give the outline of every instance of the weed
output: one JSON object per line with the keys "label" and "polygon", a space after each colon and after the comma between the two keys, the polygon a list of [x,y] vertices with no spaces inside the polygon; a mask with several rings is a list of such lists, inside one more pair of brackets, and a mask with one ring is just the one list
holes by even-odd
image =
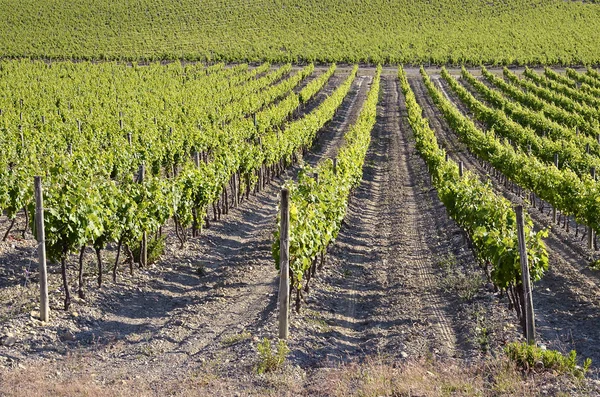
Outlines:
{"label": "weed", "polygon": [[[164,252],[165,248],[165,244],[166,236],[160,236],[157,238],[150,238],[147,243],[147,264],[149,265],[157,262],[160,258]],[[136,243],[131,246],[131,248],[134,258],[134,263],[140,263],[140,243]]]}
{"label": "weed", "polygon": [[477,274],[469,274],[468,276],[457,266],[458,262],[455,256],[451,252],[445,256],[440,258],[437,264],[442,270],[444,274],[441,284],[442,288],[446,291],[458,295],[463,301],[471,301],[476,295],[483,281],[481,275]]}
{"label": "weed", "polygon": [[283,365],[286,357],[290,350],[284,340],[279,340],[276,346],[276,352],[273,348],[271,342],[268,338],[264,338],[257,346],[259,361],[256,369],[258,374],[262,374],[268,372],[273,372],[280,369]]}
{"label": "weed", "polygon": [[554,371],[563,374],[571,374],[578,379],[582,379],[590,368],[591,364],[591,359],[585,358],[582,368],[577,365],[577,354],[575,350],[571,350],[568,355],[564,355],[557,351],[553,350],[546,350],[536,346],[525,343],[520,343],[516,342],[507,345],[505,351],[510,359],[515,362],[518,366],[526,371],[532,371],[536,372],[547,371]]}

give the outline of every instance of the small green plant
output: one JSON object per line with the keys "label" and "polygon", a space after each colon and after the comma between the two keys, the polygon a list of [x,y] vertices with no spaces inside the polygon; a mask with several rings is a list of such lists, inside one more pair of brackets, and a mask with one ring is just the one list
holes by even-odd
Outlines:
{"label": "small green plant", "polygon": [[[161,236],[149,239],[147,243],[147,260],[148,264],[156,263],[161,256],[164,252],[165,248],[165,236]],[[134,257],[134,262],[139,264],[140,258],[140,244],[138,243],[133,245],[132,245],[131,249],[133,253]]]}
{"label": "small green plant", "polygon": [[482,352],[485,353],[488,351],[489,345],[489,332],[487,328],[485,327],[477,327],[476,332],[477,330],[477,341],[479,345]]}
{"label": "small green plant", "polygon": [[257,369],[257,374],[262,374],[268,372],[273,372],[281,368],[284,362],[286,357],[290,350],[284,340],[279,340],[276,346],[276,352],[273,348],[271,342],[268,338],[264,338],[258,345],[257,347],[259,358]]}
{"label": "small green plant", "polygon": [[591,359],[585,358],[582,368],[577,365],[577,353],[573,349],[568,355],[564,355],[557,351],[553,350],[547,350],[525,343],[516,342],[508,344],[505,350],[510,360],[514,361],[517,365],[526,371],[533,371],[538,372],[552,370],[561,373],[569,373],[579,379],[583,378],[591,366]]}

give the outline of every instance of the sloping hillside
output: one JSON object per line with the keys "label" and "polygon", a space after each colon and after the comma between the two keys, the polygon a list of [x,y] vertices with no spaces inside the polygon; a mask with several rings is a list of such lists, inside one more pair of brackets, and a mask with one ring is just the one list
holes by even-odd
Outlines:
{"label": "sloping hillside", "polygon": [[324,62],[414,63],[529,64],[567,64],[598,63],[600,59],[600,5],[587,2],[570,2],[559,0],[464,0],[398,1],[378,0],[359,2],[352,0],[241,0],[235,1],[199,0],[6,0],[0,3],[0,55],[6,57],[149,60],[164,59],[293,62],[311,61]]}

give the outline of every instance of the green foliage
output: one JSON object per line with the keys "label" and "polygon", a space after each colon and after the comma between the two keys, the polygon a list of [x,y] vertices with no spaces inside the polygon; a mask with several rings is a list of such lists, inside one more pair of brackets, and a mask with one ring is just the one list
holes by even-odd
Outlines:
{"label": "green foliage", "polygon": [[[210,203],[216,201],[231,176],[238,172],[244,174],[249,183],[254,182],[253,173],[266,159],[259,155],[254,135],[272,133],[299,104],[299,96],[291,90],[315,70],[312,64],[286,78],[292,69],[290,63],[271,71],[268,63],[250,70],[246,64],[224,69],[222,64],[206,68],[202,65],[151,65],[144,67],[122,65],[61,62],[49,66],[42,62],[4,61],[0,63],[0,106],[2,110],[0,142],[5,150],[0,154],[0,209],[12,218],[25,206],[34,211],[32,180],[35,174],[44,176],[46,239],[49,259],[56,261],[88,244],[100,249],[112,242],[122,241],[132,246],[139,242],[143,232],[153,233],[171,217],[176,216],[181,227],[188,227],[195,216],[202,217]],[[212,152],[212,161],[195,166],[191,156],[194,151]],[[135,181],[140,164],[147,164],[144,182]],[[255,114],[261,128],[255,128],[249,114]],[[286,96],[291,99],[272,104],[276,100]],[[132,135],[131,145],[127,141],[127,133]]]}
{"label": "green foliage", "polygon": [[[476,118],[490,125],[490,130],[485,134],[467,117],[462,115],[442,94],[431,82],[429,78],[422,72],[429,92],[451,127],[467,145],[472,152],[489,163],[518,185],[533,192],[539,197],[563,212],[576,218],[578,222],[591,226],[596,231],[600,230],[600,192],[597,182],[592,179],[584,165],[586,161],[594,161],[591,156],[581,153],[581,149],[566,140],[555,146],[549,141],[536,136],[535,132],[509,119],[502,109],[491,109],[480,102],[443,68],[442,76],[458,96],[472,111]],[[568,157],[570,162],[566,164],[559,153],[559,167],[554,166],[553,161],[554,154],[560,150],[564,157]],[[507,142],[498,138],[496,134],[512,140],[517,146],[516,150]],[[532,156],[523,150],[522,146],[532,143]],[[539,145],[534,150],[534,143]],[[565,149],[561,151],[563,142]],[[582,161],[577,161],[578,156]]]}
{"label": "green foliage", "polygon": [[[457,164],[452,161],[445,161],[445,152],[439,147],[435,134],[422,114],[422,110],[417,102],[403,70],[400,67],[399,74],[402,89],[405,95],[410,123],[415,135],[417,149],[429,167],[434,185],[450,216],[465,230],[472,240],[477,256],[486,268],[490,267],[492,280],[498,288],[505,289],[520,285],[521,281],[520,259],[516,223],[516,216],[509,200],[495,194],[491,186],[483,183],[475,176],[468,172],[460,178]],[[548,255],[542,239],[547,235],[547,231],[534,232],[531,218],[525,216],[525,233],[531,277],[534,281],[539,280],[548,266]],[[425,74],[427,87],[431,90],[435,89]],[[446,100],[436,91],[439,96],[434,97],[434,101]]]}
{"label": "green foliage", "polygon": [[257,373],[261,374],[269,372],[273,372],[281,369],[285,361],[286,357],[290,351],[285,341],[286,340],[279,340],[275,348],[273,347],[271,342],[267,337],[257,344],[258,358],[258,363],[256,369]]}
{"label": "green foliage", "polygon": [[[299,290],[302,286],[305,274],[316,263],[318,256],[324,252],[337,236],[346,212],[348,198],[352,189],[359,185],[362,178],[362,168],[370,140],[370,134],[376,119],[376,108],[378,100],[381,67],[379,67],[357,121],[345,135],[346,144],[341,148],[337,156],[337,164],[335,172],[332,160],[325,160],[314,169],[306,166],[300,173],[297,184],[291,181],[285,184],[290,192],[290,267],[293,277],[293,287]],[[275,233],[272,251],[278,269],[279,266],[279,246],[280,242],[279,229]],[[333,94],[330,98],[339,97],[334,105],[338,107],[349,88],[349,84],[344,90]]]}
{"label": "green foliage", "polygon": [[6,0],[0,3],[0,19],[4,28],[0,31],[0,52],[3,56],[63,59],[160,60],[175,59],[214,62],[320,62],[367,63],[504,64],[598,64],[600,51],[600,10],[597,4],[579,1],[547,0],[518,0],[495,2],[480,0],[393,1],[377,0],[362,2],[351,0],[283,0],[275,2],[205,0],[199,8],[197,0],[183,0],[175,2],[152,0],[126,1]]}
{"label": "green foliage", "polygon": [[540,372],[543,371],[554,371],[563,374],[570,374],[578,378],[583,378],[588,371],[591,365],[591,359],[585,358],[582,368],[577,365],[577,354],[574,349],[566,356],[555,350],[548,350],[540,348],[534,345],[530,345],[525,342],[515,342],[507,345],[505,351],[510,360],[514,361],[521,368],[526,371]]}
{"label": "green foliage", "polygon": [[[159,236],[156,238],[152,238],[148,239],[147,246],[147,263],[150,264],[156,263],[164,253],[166,240],[166,236]],[[130,247],[134,256],[133,259],[135,264],[140,262],[141,242],[136,242]]]}

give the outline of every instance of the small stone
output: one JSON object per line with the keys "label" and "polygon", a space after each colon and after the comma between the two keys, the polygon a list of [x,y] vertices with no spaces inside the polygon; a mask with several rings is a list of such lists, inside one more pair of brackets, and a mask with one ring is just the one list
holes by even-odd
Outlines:
{"label": "small stone", "polygon": [[409,354],[405,352],[403,350],[400,354],[403,359],[404,359],[408,358]]}
{"label": "small stone", "polygon": [[544,365],[542,361],[539,361],[535,362],[535,369],[539,371],[540,371],[544,369]]}
{"label": "small stone", "polygon": [[11,335],[11,336],[8,334],[0,338],[0,345],[6,346],[9,347],[13,346],[16,342],[16,338]]}
{"label": "small stone", "polygon": [[182,326],[184,324],[183,320],[179,319],[176,320],[172,323],[176,326]]}
{"label": "small stone", "polygon": [[59,338],[63,341],[66,342],[74,341],[76,340],[76,336],[75,335],[71,330],[67,330],[60,334]]}
{"label": "small stone", "polygon": [[78,313],[74,311],[74,312],[71,313],[71,316],[73,317],[77,317],[80,315]]}

